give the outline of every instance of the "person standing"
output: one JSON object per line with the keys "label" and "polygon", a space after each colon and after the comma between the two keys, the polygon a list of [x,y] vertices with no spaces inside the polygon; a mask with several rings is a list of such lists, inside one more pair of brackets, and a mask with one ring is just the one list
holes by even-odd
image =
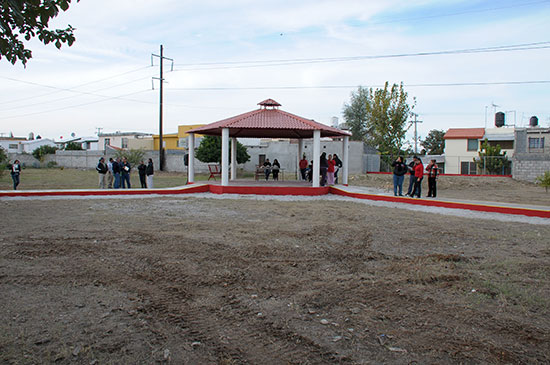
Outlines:
{"label": "person standing", "polygon": [[13,164],[11,166],[10,171],[13,182],[13,189],[17,191],[17,186],[19,185],[20,181],[21,166],[19,160],[15,160]]}
{"label": "person standing", "polygon": [[393,169],[394,167],[393,176],[394,196],[403,196],[402,191],[402,187],[404,180],[404,176],[407,172],[407,165],[403,161],[403,159],[400,155],[392,164]]}
{"label": "person standing", "polygon": [[334,185],[334,178],[336,162],[333,158],[331,154],[329,154],[328,156],[327,165],[328,163],[327,174],[327,184],[330,185]]}
{"label": "person standing", "polygon": [[418,197],[416,198],[421,198],[421,185],[423,178],[423,174],[424,168],[422,162],[420,158],[416,158],[416,164],[414,169],[415,179],[414,186],[414,190],[412,196],[416,195]]}
{"label": "person standing", "polygon": [[146,170],[147,166],[145,165],[143,159],[138,166],[137,168],[138,170],[141,187],[142,188],[146,188]]}
{"label": "person standing", "polygon": [[416,160],[419,158],[417,156],[413,156],[413,160],[408,164],[408,171],[410,175],[409,178],[409,183],[408,190],[406,196],[412,197],[414,190],[415,175],[414,170],[416,164]]}
{"label": "person standing", "polygon": [[128,158],[123,158],[121,171],[122,183],[122,187],[123,189],[127,187],[129,190],[131,187],[130,178],[131,166],[127,159]]}
{"label": "person standing", "polygon": [[277,159],[274,159],[274,161],[272,165],[272,173],[273,179],[274,181],[278,181],[278,177],[280,168],[280,165]]}
{"label": "person standing", "polygon": [[152,189],[153,187],[153,179],[154,171],[153,162],[152,158],[149,158],[148,163],[146,170],[146,182],[147,188]]}
{"label": "person standing", "polygon": [[302,157],[303,158],[299,161],[299,165],[301,176],[303,181],[306,181],[307,178],[306,175],[308,164],[308,162],[304,153]]}
{"label": "person standing", "polygon": [[308,169],[307,174],[308,178],[308,182],[312,183],[313,171],[313,160],[311,160]]}
{"label": "person standing", "polygon": [[268,158],[266,160],[263,165],[264,166],[264,170],[265,176],[266,181],[268,181],[269,176],[271,172],[271,167],[272,165]]}
{"label": "person standing", "polygon": [[333,154],[333,159],[336,163],[334,176],[335,182],[335,184],[338,184],[338,174],[339,170],[343,167],[343,163],[336,154]]}
{"label": "person standing", "polygon": [[427,197],[436,197],[436,187],[437,177],[439,174],[439,169],[435,159],[431,159],[425,170],[427,171],[428,179],[428,193]]}
{"label": "person standing", "polygon": [[321,178],[320,184],[321,186],[325,186],[327,182],[327,176],[328,164],[326,154],[327,153],[323,152],[320,157],[320,163],[319,163]]}
{"label": "person standing", "polygon": [[103,157],[101,157],[96,168],[98,172],[99,176],[99,188],[101,189],[105,189],[107,185],[106,182],[107,182],[106,175],[108,171],[108,168]]}
{"label": "person standing", "polygon": [[112,164],[113,168],[114,182],[114,189],[116,189],[120,188],[121,180],[121,163],[120,158],[117,158]]}
{"label": "person standing", "polygon": [[108,171],[107,176],[107,180],[108,188],[111,189],[113,188],[113,182],[114,178],[113,171],[113,158],[109,158],[109,162],[107,164]]}

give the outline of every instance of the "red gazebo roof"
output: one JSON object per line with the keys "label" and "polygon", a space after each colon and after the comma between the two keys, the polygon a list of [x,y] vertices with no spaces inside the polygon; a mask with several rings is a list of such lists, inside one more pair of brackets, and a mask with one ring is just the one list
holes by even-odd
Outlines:
{"label": "red gazebo roof", "polygon": [[230,137],[275,138],[313,138],[313,130],[321,130],[321,137],[333,137],[350,136],[350,133],[336,128],[330,127],[320,123],[278,109],[279,103],[272,99],[267,99],[257,104],[263,107],[262,108],[222,120],[197,128],[187,131],[187,133],[197,133],[205,135],[221,135],[222,128],[228,128]]}

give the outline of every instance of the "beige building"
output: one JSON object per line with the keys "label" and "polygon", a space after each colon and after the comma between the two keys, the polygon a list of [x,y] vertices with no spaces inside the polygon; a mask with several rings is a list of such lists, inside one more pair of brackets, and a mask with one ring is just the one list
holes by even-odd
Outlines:
{"label": "beige building", "polygon": [[125,149],[131,148],[135,148],[134,145],[140,145],[140,141],[133,141],[136,140],[144,140],[142,144],[147,144],[146,140],[149,139],[152,141],[152,134],[137,132],[122,132],[118,131],[114,133],[102,133],[97,136],[99,140],[98,145],[99,150],[105,150],[108,146]]}

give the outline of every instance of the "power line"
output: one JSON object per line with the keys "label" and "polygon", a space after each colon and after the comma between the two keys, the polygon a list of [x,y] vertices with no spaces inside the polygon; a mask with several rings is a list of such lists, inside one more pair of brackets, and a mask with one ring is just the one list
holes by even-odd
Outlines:
{"label": "power line", "polygon": [[[287,59],[267,60],[245,61],[221,62],[186,64],[175,65],[184,67],[191,66],[211,66],[220,65],[220,67],[205,67],[178,69],[173,71],[207,70],[220,69],[263,67],[318,63],[337,62],[342,62],[377,59],[412,57],[426,56],[464,54],[520,51],[550,48],[550,41],[537,42],[508,45],[451,50],[433,51],[379,55],[350,56],[346,57],[314,58],[303,58]],[[234,66],[221,66],[223,65],[236,65]]]}
{"label": "power line", "polygon": [[[198,88],[200,87],[192,88],[171,88],[168,90],[195,91],[220,91],[243,90],[265,90],[310,89],[343,89],[356,88],[361,85],[323,85],[321,86],[271,86],[249,87],[206,87]],[[540,84],[549,84],[550,80],[526,80],[524,81],[511,81],[489,82],[474,82],[452,83],[435,83],[413,84],[405,84],[406,87],[444,87],[467,86],[480,86],[503,85],[517,85]],[[384,87],[384,85],[362,85],[360,86],[377,88],[378,87]]]}

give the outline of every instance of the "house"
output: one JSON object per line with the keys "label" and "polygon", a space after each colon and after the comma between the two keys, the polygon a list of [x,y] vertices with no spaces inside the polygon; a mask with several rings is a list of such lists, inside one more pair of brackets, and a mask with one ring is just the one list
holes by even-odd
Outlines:
{"label": "house", "polygon": [[4,149],[6,152],[11,153],[16,153],[20,152],[20,143],[28,140],[26,138],[18,137],[0,137],[0,147]]}
{"label": "house", "polygon": [[499,145],[510,159],[514,153],[515,141],[514,127],[497,127],[495,128],[452,128],[448,130],[444,136],[445,144],[445,173],[450,174],[462,174],[469,175],[483,173],[478,171],[478,167],[474,159],[478,158],[482,143],[486,140],[488,144],[494,146]]}
{"label": "house", "polygon": [[132,140],[146,139],[150,139],[152,136],[152,134],[139,132],[122,132],[118,131],[113,133],[100,133],[98,136],[98,149],[102,150],[106,150],[108,145],[116,148],[120,148],[124,149],[131,148],[130,146],[134,141]]}
{"label": "house", "polygon": [[47,146],[56,147],[56,143],[52,140],[47,138],[42,138],[44,139],[39,139],[24,141],[20,142],[20,148],[19,153],[27,153],[31,154],[34,150],[41,147],[42,146]]}
{"label": "house", "polygon": [[67,138],[60,137],[55,143],[59,150],[64,150],[68,143],[73,143],[80,146],[84,150],[98,150],[99,148],[98,141],[98,137],[93,136],[85,137],[78,137],[74,136]]}
{"label": "house", "polygon": [[[183,150],[187,149],[188,138],[189,134],[186,132],[195,128],[201,127],[205,124],[197,124],[195,125],[182,125],[178,126],[178,132],[170,134],[163,134],[163,148],[166,150]],[[159,150],[159,135],[153,135],[154,150]],[[195,145],[198,146],[203,135],[196,135]]]}
{"label": "house", "polygon": [[539,176],[550,170],[550,128],[546,128],[535,126],[524,128],[520,128],[516,129],[515,134],[516,148],[513,156],[512,175],[514,179],[529,181],[534,181]]}

